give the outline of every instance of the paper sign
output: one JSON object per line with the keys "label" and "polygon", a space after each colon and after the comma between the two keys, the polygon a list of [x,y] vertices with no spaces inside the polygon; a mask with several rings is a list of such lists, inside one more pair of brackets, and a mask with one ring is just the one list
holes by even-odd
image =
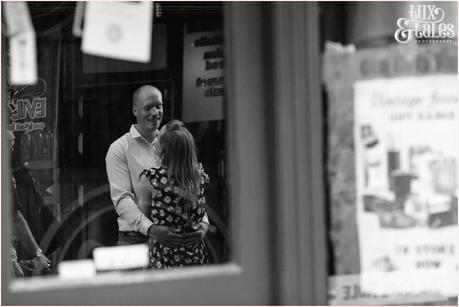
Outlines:
{"label": "paper sign", "polygon": [[58,269],[60,279],[75,279],[92,277],[96,275],[94,263],[92,260],[88,259],[88,260],[63,261],[58,264]]}
{"label": "paper sign", "polygon": [[[458,275],[457,246],[458,231],[457,170],[457,155],[459,151],[457,75],[437,75],[429,76],[357,81],[354,87],[354,134],[356,155],[357,213],[361,268],[361,274],[379,272],[385,274],[383,278],[388,281],[389,272],[394,279],[386,286],[398,284],[398,290],[407,289],[413,284],[405,279],[396,279],[406,272],[420,272],[426,270],[439,276],[422,280],[426,289],[435,289],[441,281],[452,279]],[[362,288],[374,291],[384,288],[369,279],[362,279]],[[442,287],[441,295],[457,296],[457,288]]]}
{"label": "paper sign", "polygon": [[84,53],[105,57],[146,63],[150,61],[151,49],[151,38],[153,21],[152,17],[153,7],[152,9],[153,2],[144,1],[126,2],[104,2],[97,1],[86,3],[82,47]]}
{"label": "paper sign", "polygon": [[37,80],[36,43],[35,34],[26,2],[5,2],[4,6],[8,35],[10,39],[10,54],[9,79],[10,85],[28,85],[35,84]]}
{"label": "paper sign", "polygon": [[224,63],[223,40],[222,31],[217,31],[197,32],[187,33],[187,29],[185,29],[184,38],[183,92],[183,122],[190,122],[206,121],[223,119],[224,72]]}
{"label": "paper sign", "polygon": [[138,244],[134,245],[130,245],[109,247],[99,247],[93,250],[93,254],[94,258],[95,266],[97,270],[106,270],[129,269],[145,267],[149,261],[149,255],[148,246],[145,244]]}
{"label": "paper sign", "polygon": [[[451,276],[447,281],[444,277],[448,275],[443,272],[433,272],[426,270],[421,271],[378,273],[370,273],[358,275],[338,275],[329,277],[329,288],[328,293],[329,305],[334,306],[389,305],[446,301],[449,297],[443,294],[446,287],[448,292],[454,291],[457,287],[457,277]],[[364,284],[370,284],[374,286],[365,288]],[[435,281],[435,285],[433,288],[430,281]]]}

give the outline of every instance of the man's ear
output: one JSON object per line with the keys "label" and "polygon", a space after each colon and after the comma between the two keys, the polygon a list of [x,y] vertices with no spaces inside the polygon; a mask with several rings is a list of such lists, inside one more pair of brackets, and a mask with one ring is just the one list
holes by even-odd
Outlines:
{"label": "man's ear", "polygon": [[135,104],[133,104],[132,109],[133,115],[136,116],[137,116],[137,109]]}

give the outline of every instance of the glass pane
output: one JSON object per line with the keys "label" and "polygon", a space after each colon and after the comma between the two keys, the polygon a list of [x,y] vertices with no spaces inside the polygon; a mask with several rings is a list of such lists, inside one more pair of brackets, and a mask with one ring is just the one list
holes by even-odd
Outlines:
{"label": "glass pane", "polygon": [[[335,305],[364,305],[419,304],[448,305],[457,304],[458,267],[457,258],[457,155],[458,151],[457,82],[457,39],[453,29],[457,29],[457,3],[441,3],[429,6],[413,2],[387,3],[322,3],[323,64],[324,83],[326,95],[327,153],[330,249],[329,286],[329,303]],[[407,36],[397,35],[397,29],[406,30]],[[432,16],[423,15],[427,9],[436,11]],[[409,25],[402,23],[406,18],[410,20]],[[415,26],[419,29],[423,27],[424,31],[415,32]]]}
{"label": "glass pane", "polygon": [[[226,150],[222,3],[181,3],[143,2],[136,5],[146,5],[147,13],[132,3],[99,3],[99,8],[87,2],[85,9],[83,39],[74,32],[82,2],[33,2],[12,9],[31,17],[31,29],[35,32],[37,81],[30,85],[10,81],[10,77],[17,67],[14,61],[18,56],[11,36],[2,48],[9,56],[7,79],[8,101],[3,110],[7,112],[8,128],[15,140],[11,163],[15,183],[12,194],[17,196],[19,211],[13,208],[13,215],[23,215],[14,220],[12,245],[17,255],[14,262],[17,278],[58,274],[60,264],[73,260],[93,259],[96,248],[117,246],[120,240],[147,244],[159,254],[148,253],[149,266],[167,259],[160,267],[224,263],[230,259],[229,209],[226,194]],[[172,119],[180,119],[195,141],[197,159],[210,179],[203,185],[196,163],[180,164],[181,150],[175,149],[170,143],[159,141],[157,132]],[[156,167],[156,175],[179,164],[175,173],[169,172],[161,178],[168,183],[160,186],[148,182],[139,183],[138,178],[142,170]],[[151,34],[151,44],[146,50],[147,61],[137,61],[138,50],[129,49],[131,42],[142,41]],[[117,140],[122,144],[121,166],[106,161],[108,149]],[[132,206],[138,206],[144,192],[136,187],[143,184],[151,194],[148,205],[132,210]],[[145,104],[152,99],[151,91],[156,91],[156,98],[162,101],[162,110],[146,109]],[[122,179],[116,178],[123,167],[136,173]],[[124,182],[133,186],[120,191],[116,200],[116,187]],[[155,86],[156,90],[136,92],[143,85]],[[33,237],[20,234],[27,226]],[[10,20],[17,20],[13,13],[5,13]],[[161,236],[159,230],[176,233]],[[158,125],[157,131],[149,125],[148,121]],[[134,33],[134,41],[123,34]],[[191,164],[189,176],[183,169]],[[167,207],[155,211],[154,205]],[[170,199],[157,193],[169,193]],[[115,24],[125,17],[128,22]],[[107,169],[114,170],[108,179]],[[126,204],[126,199],[132,199],[132,205]],[[154,135],[153,142],[145,140]],[[129,137],[119,140],[127,132]],[[98,40],[90,41],[93,34]],[[106,27],[106,32],[96,30]],[[103,15],[104,9],[111,13]]]}

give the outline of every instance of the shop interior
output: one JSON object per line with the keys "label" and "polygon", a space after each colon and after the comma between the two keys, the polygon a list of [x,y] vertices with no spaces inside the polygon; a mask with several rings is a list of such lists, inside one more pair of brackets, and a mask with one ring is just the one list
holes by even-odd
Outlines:
{"label": "shop interior", "polygon": [[[110,197],[105,165],[105,156],[110,144],[127,131],[135,121],[132,111],[132,95],[135,89],[144,84],[154,85],[162,91],[164,103],[163,125],[172,119],[181,119],[186,123],[195,138],[198,149],[198,158],[212,179],[205,192],[212,226],[206,239],[212,264],[226,262],[230,256],[230,243],[228,223],[230,213],[226,202],[225,181],[225,132],[223,83],[222,20],[222,4],[210,2],[203,4],[155,2],[154,9],[151,56],[148,64],[121,60],[83,53],[81,49],[82,39],[74,34],[76,2],[35,2],[28,2],[33,26],[36,32],[37,56],[39,82],[34,86],[8,86],[10,109],[8,124],[15,134],[16,140],[12,161],[21,200],[25,208],[24,215],[44,252],[52,258],[53,267],[48,274],[57,274],[57,263],[66,260],[91,258],[95,247],[116,245],[118,232],[115,212]],[[218,40],[208,45],[218,52],[200,61],[220,64],[212,71],[220,83],[198,84],[194,77],[200,71],[183,72],[184,61],[197,61],[186,53],[193,47],[184,46],[185,37],[206,37],[207,33],[220,33]],[[207,113],[196,105],[188,108],[200,114],[198,118],[185,114],[184,103],[193,103],[184,91],[193,89],[212,90],[210,98],[216,100],[218,114]]]}

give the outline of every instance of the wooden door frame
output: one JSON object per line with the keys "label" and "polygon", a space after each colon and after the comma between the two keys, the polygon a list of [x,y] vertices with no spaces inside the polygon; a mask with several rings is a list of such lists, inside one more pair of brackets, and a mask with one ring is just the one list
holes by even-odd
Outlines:
{"label": "wooden door frame", "polygon": [[276,232],[278,272],[276,279],[278,289],[275,302],[282,305],[327,305],[327,263],[325,209],[323,134],[324,126],[324,116],[322,111],[319,24],[319,4],[312,2],[275,2],[270,13],[272,64],[272,113],[274,148],[274,156],[275,202],[277,227]]}

